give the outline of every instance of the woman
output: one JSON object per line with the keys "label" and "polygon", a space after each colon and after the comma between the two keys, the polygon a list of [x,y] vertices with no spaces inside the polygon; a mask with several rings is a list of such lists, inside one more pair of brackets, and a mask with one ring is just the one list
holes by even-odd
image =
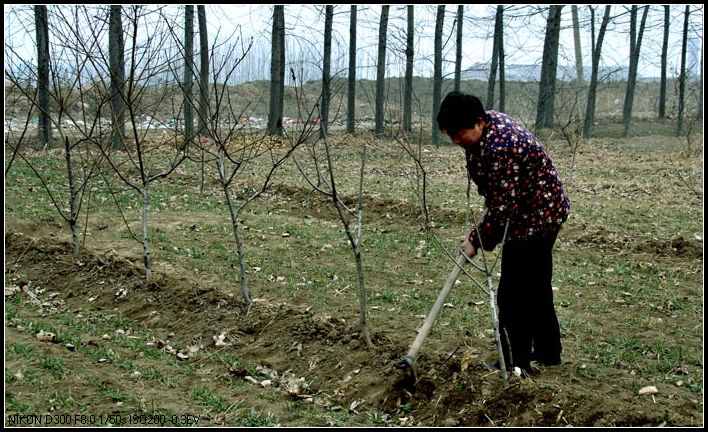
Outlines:
{"label": "woman", "polygon": [[437,118],[440,131],[448,134],[454,143],[464,148],[468,173],[484,200],[486,214],[478,226],[473,229],[460,248],[470,258],[476,255],[480,247],[490,252],[502,241],[508,220],[508,230],[502,253],[501,275],[498,291],[499,320],[505,363],[509,368],[518,367],[531,375],[531,361],[535,360],[544,365],[556,365],[561,363],[561,346],[559,325],[553,303],[552,282],[552,249],[562,224],[568,219],[570,203],[556,169],[537,138],[518,121],[503,112],[485,111],[479,97],[451,91],[443,100]]}

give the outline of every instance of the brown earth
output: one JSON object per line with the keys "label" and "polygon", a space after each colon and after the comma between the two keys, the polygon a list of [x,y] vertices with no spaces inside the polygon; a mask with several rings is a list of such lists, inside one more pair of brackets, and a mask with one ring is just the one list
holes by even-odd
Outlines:
{"label": "brown earth", "polygon": [[[56,308],[68,311],[88,310],[118,313],[145,326],[155,335],[172,339],[174,348],[183,349],[195,341],[204,341],[205,351],[231,350],[248,364],[307,378],[310,388],[298,395],[284,393],[273,405],[309,398],[324,407],[347,409],[351,412],[375,408],[388,415],[395,425],[464,426],[693,426],[702,424],[700,396],[680,387],[660,384],[661,404],[653,396],[638,396],[635,386],[625,374],[609,369],[602,379],[588,379],[581,372],[585,365],[570,358],[564,365],[544,369],[540,375],[524,379],[512,376],[507,387],[499,374],[487,371],[481,361],[487,353],[474,349],[452,352],[437,351],[419,358],[415,376],[396,370],[395,365],[409,347],[410,324],[392,318],[385,327],[379,326],[372,336],[375,349],[366,349],[357,337],[356,317],[337,314],[316,313],[307,305],[258,299],[250,309],[246,309],[237,296],[225,293],[192,273],[175,269],[168,274],[158,272],[146,283],[138,259],[119,255],[114,251],[109,253],[85,251],[80,261],[72,259],[69,242],[52,233],[59,227],[17,222],[5,231],[6,281],[9,276],[19,287],[48,286],[60,293],[51,300]],[[640,244],[635,247],[648,252],[697,258],[700,253],[680,238],[670,243]],[[212,374],[244,378],[248,369],[213,363]],[[225,332],[229,347],[217,348],[205,342],[220,331]],[[8,340],[25,337],[7,321],[5,331]],[[578,243],[600,241],[588,234],[577,239]],[[115,294],[126,289],[128,295],[121,299]],[[88,296],[96,297],[95,301],[87,303]],[[606,232],[598,235],[606,240]],[[92,349],[87,345],[77,349]]]}

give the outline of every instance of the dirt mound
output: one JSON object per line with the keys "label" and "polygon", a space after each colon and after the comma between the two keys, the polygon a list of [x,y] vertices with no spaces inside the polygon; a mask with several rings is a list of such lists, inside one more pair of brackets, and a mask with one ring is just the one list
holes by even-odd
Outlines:
{"label": "dirt mound", "polygon": [[[136,264],[113,253],[98,256],[86,250],[80,259],[72,259],[70,244],[51,238],[31,238],[26,235],[5,231],[6,272],[34,287],[56,290],[67,310],[105,310],[118,312],[158,334],[170,334],[176,347],[203,340],[205,347],[212,336],[223,332],[243,363],[240,367],[214,369],[214,373],[244,376],[254,366],[288,372],[307,381],[309,393],[323,405],[355,412],[367,410],[382,413],[381,424],[400,426],[503,426],[643,426],[695,424],[694,408],[677,404],[654,405],[651,398],[637,396],[631,384],[610,387],[595,380],[584,381],[577,371],[580,365],[567,364],[545,370],[540,376],[524,379],[513,376],[506,387],[498,373],[487,371],[480,361],[470,362],[467,353],[440,353],[421,355],[414,373],[398,371],[394,366],[406,351],[408,341],[382,333],[372,334],[375,349],[367,350],[359,339],[356,321],[316,311],[310,306],[258,300],[248,309],[237,296],[225,294],[196,280],[171,274],[157,274],[146,282],[142,271]],[[285,395],[272,403],[285,405],[293,400]]]}
{"label": "dirt mound", "polygon": [[672,257],[694,259],[703,259],[703,243],[697,240],[689,241],[680,236],[672,239],[638,239],[600,228],[601,229],[583,229],[582,231],[564,230],[562,234],[576,244],[597,247],[604,250],[623,253],[651,254],[663,257]]}

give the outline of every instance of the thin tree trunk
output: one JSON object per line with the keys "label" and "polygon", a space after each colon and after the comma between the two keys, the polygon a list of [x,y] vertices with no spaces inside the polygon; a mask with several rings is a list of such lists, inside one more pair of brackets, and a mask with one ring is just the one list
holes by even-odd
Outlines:
{"label": "thin tree trunk", "polygon": [[678,107],[677,130],[677,136],[680,136],[684,134],[684,118],[685,96],[685,90],[687,78],[686,69],[686,65],[687,45],[689,21],[690,10],[690,6],[686,4],[685,8],[682,44],[681,62],[679,80],[679,94]]}
{"label": "thin tree trunk", "polygon": [[669,37],[670,19],[670,5],[664,5],[664,30],[661,59],[661,70],[660,91],[659,98],[658,115],[661,120],[666,117],[666,98],[667,76],[667,57]]}
{"label": "thin tree trunk", "polygon": [[[582,57],[582,49],[580,35],[580,26],[578,16],[578,9],[577,5],[572,5],[571,9],[572,15],[574,42],[575,54],[576,70],[576,84],[577,100],[583,100],[582,94],[584,85],[584,69]],[[577,108],[577,114],[578,118],[582,118],[583,103],[581,102],[576,104]]]}
{"label": "thin tree trunk", "polygon": [[351,5],[350,28],[349,53],[348,89],[347,112],[347,132],[351,134],[355,132],[356,91],[356,36],[357,14],[357,5]]}
{"label": "thin tree trunk", "polygon": [[150,278],[151,274],[151,255],[149,247],[148,232],[148,219],[149,197],[149,183],[143,183],[142,194],[143,201],[142,210],[142,239],[144,264],[146,275],[146,280]]}
{"label": "thin tree trunk", "polygon": [[49,67],[48,14],[46,5],[35,5],[35,25],[37,44],[37,53],[38,65],[37,76],[38,80],[37,87],[38,92],[37,99],[39,111],[38,118],[38,138],[40,147],[51,148],[53,144],[52,143],[49,90],[50,86]]}
{"label": "thin tree trunk", "polygon": [[631,119],[638,68],[638,64],[641,47],[641,43],[648,13],[649,6],[645,6],[638,33],[636,32],[637,6],[632,6],[630,24],[630,62],[627,81],[627,86],[623,111],[624,135],[626,138],[629,134]]}
{"label": "thin tree trunk", "polygon": [[201,142],[201,137],[208,136],[208,131],[209,99],[208,95],[209,77],[209,46],[206,19],[205,7],[201,4],[197,9],[200,43],[200,74],[199,85],[200,91],[198,129],[198,134],[200,138],[200,152],[201,156],[200,167],[200,193],[204,193],[205,177],[205,151]]}
{"label": "thin tree trunk", "polygon": [[239,262],[239,276],[240,286],[245,305],[250,306],[252,302],[249,291],[245,259],[245,255],[243,249],[243,244],[240,233],[240,226],[238,220],[238,215],[235,209],[231,198],[226,175],[224,160],[225,156],[222,152],[219,156],[217,168],[218,169],[224,193],[225,201],[230,213],[231,222],[233,233],[237,246],[237,255]]}
{"label": "thin tree trunk", "polygon": [[78,218],[77,193],[74,179],[72,161],[72,151],[68,137],[64,137],[65,151],[65,156],[67,167],[67,176],[69,191],[70,214],[69,223],[72,236],[72,241],[73,257],[79,257],[79,243],[77,221]]}
{"label": "thin tree trunk", "polygon": [[577,5],[572,5],[571,8],[573,25],[574,45],[575,51],[576,73],[576,78],[578,83],[582,85],[584,82],[584,74],[582,56],[582,52],[580,36],[580,32],[578,14],[578,9]]}
{"label": "thin tree trunk", "polygon": [[200,91],[198,130],[199,137],[207,134],[208,111],[209,103],[208,97],[209,75],[209,46],[206,19],[205,6],[199,5],[197,9],[199,31],[200,43],[200,81],[199,85]]}
{"label": "thin tree trunk", "polygon": [[[595,108],[599,69],[599,65],[602,47],[603,42],[606,30],[610,17],[611,6],[607,4],[599,32],[597,42],[592,44],[592,65],[590,85],[588,91],[588,98],[584,123],[583,134],[584,138],[590,138],[594,121]],[[594,27],[594,9],[590,6],[592,13],[593,29]]]}
{"label": "thin tree trunk", "polygon": [[323,59],[323,65],[322,88],[320,106],[320,137],[322,138],[326,135],[328,127],[328,123],[330,99],[330,78],[331,56],[332,23],[333,19],[333,6],[328,4],[325,8],[324,50]]}
{"label": "thin tree trunk", "polygon": [[498,51],[499,67],[499,110],[503,112],[505,111],[505,64],[504,43],[503,20],[503,8],[501,9],[499,18],[501,30],[499,36],[499,47]]}
{"label": "thin tree trunk", "polygon": [[559,42],[562,6],[550,6],[547,22],[546,33],[544,44],[543,58],[537,108],[536,123],[536,128],[549,128],[553,126],[555,89]]}
{"label": "thin tree trunk", "polygon": [[377,70],[375,105],[375,134],[376,138],[382,138],[384,135],[384,101],[385,79],[386,53],[386,42],[388,18],[390,5],[383,5],[381,11],[378,47]]}
{"label": "thin tree trunk", "polygon": [[441,101],[442,75],[442,33],[444,20],[445,6],[440,4],[437,8],[434,42],[434,66],[432,107],[431,134],[431,142],[436,145],[440,145],[440,131],[438,127],[437,115]]}
{"label": "thin tree trunk", "polygon": [[461,73],[462,51],[463,22],[464,6],[462,5],[458,5],[457,16],[457,28],[456,51],[455,69],[454,76],[454,90],[459,92],[460,88]]}
{"label": "thin tree trunk", "polygon": [[190,148],[194,137],[194,132],[193,105],[192,94],[194,71],[193,67],[194,47],[194,31],[193,27],[194,13],[194,6],[190,5],[185,6],[184,51],[184,73],[183,90],[184,100],[183,104],[184,108],[184,126],[185,140],[183,144],[183,149]]}
{"label": "thin tree trunk", "polygon": [[700,90],[698,101],[697,119],[702,119],[703,99],[703,82],[702,78],[703,74],[703,44],[701,44],[701,65],[699,79],[699,92]]}
{"label": "thin tree trunk", "polygon": [[269,134],[276,135],[282,135],[283,131],[282,123],[283,107],[285,66],[284,27],[284,5],[274,6],[272,37],[271,64],[270,99],[269,110],[269,114],[267,130]]}
{"label": "thin tree trunk", "polygon": [[495,27],[493,40],[492,57],[490,65],[490,70],[487,88],[487,92],[486,109],[494,109],[494,97],[496,82],[496,78],[499,58],[500,46],[500,38],[503,32],[502,21],[503,5],[498,5],[497,8],[495,20]]}
{"label": "thin tree trunk", "polygon": [[403,132],[412,132],[412,104],[413,82],[414,47],[414,5],[407,5],[407,22],[406,45],[406,65],[405,74],[404,95],[403,118]]}
{"label": "thin tree trunk", "polygon": [[110,82],[111,104],[112,138],[112,147],[115,149],[124,149],[125,125],[125,101],[124,97],[125,75],[124,42],[122,24],[122,7],[119,5],[112,5],[110,9],[109,30],[109,57],[111,81]]}

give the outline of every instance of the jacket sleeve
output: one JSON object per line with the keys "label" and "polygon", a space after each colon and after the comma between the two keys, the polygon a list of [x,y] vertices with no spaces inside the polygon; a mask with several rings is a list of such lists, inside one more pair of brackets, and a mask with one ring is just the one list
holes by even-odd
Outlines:
{"label": "jacket sleeve", "polygon": [[487,251],[491,251],[502,241],[507,222],[514,213],[518,210],[519,204],[521,168],[519,155],[510,146],[498,146],[493,148],[484,164],[488,164],[488,189],[484,195],[486,212],[484,217],[477,227],[470,232],[469,239],[476,249],[482,248]]}

